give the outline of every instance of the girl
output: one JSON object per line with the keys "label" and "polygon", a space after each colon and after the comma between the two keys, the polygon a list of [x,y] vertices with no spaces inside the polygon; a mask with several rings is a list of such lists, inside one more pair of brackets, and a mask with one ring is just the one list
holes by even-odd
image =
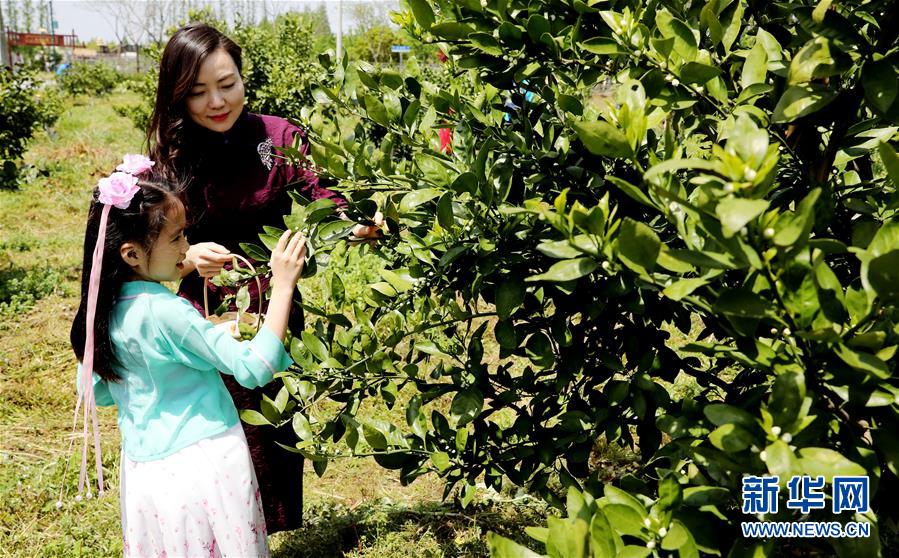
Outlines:
{"label": "girl", "polygon": [[[96,417],[92,404],[117,406],[122,441],[121,476],[121,510],[125,556],[267,556],[266,531],[257,482],[236,408],[217,371],[230,375],[247,389],[264,385],[292,363],[282,346],[294,289],[303,268],[305,248],[303,236],[285,231],[271,257],[271,299],[263,326],[252,341],[239,342],[204,319],[194,307],[159,283],[179,280],[189,246],[185,236],[185,209],[175,189],[147,174],[153,162],[142,156],[127,156],[119,171],[99,181],[90,210],[86,234],[81,304],[71,329],[71,342],[79,361],[79,389],[86,419]],[[87,440],[86,436],[79,491],[84,486]],[[97,452],[98,475],[102,493],[102,472]],[[94,419],[95,449],[99,448]]]}
{"label": "girl", "polygon": [[[345,202],[334,193],[321,187],[311,168],[290,166],[279,157],[276,148],[293,145],[295,137],[303,138],[303,131],[283,118],[252,113],[246,110],[241,48],[214,27],[196,23],[177,30],[168,42],[161,57],[156,100],[147,137],[151,157],[166,175],[179,177],[186,183],[186,200],[191,220],[187,232],[192,244],[186,257],[178,293],[200,310],[203,306],[203,277],[215,276],[244,242],[257,243],[263,225],[283,226],[283,215],[290,213],[291,203],[287,187],[294,188],[309,199],[332,198],[339,206]],[[261,490],[268,532],[299,528],[301,515],[302,457],[277,447],[278,432],[273,428],[244,425]],[[251,390],[226,376],[224,382],[238,408],[259,409],[263,390]],[[377,226],[356,225],[354,236],[375,239],[382,233]],[[301,330],[303,318],[298,306],[290,316],[292,330]],[[210,288],[210,308],[220,305],[221,294]],[[293,434],[288,432],[282,442],[292,445]],[[308,144],[302,140],[302,150],[308,150]]]}

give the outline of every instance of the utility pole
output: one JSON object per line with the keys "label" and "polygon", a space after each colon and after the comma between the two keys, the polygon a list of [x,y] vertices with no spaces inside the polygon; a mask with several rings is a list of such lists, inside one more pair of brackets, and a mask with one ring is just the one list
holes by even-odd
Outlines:
{"label": "utility pole", "polygon": [[338,0],[338,21],[337,26],[336,47],[336,51],[337,61],[339,65],[342,60],[342,48],[343,26],[343,4],[342,0]]}
{"label": "utility pole", "polygon": [[0,63],[3,67],[0,71],[5,71],[6,66],[7,67],[11,68],[9,48],[8,47],[8,37],[4,23],[2,10],[0,10]]}
{"label": "utility pole", "polygon": [[54,36],[52,40],[53,40],[53,44],[51,47],[51,51],[54,55],[53,59],[55,60],[56,49],[55,38],[55,31],[56,27],[54,18],[53,7],[53,0],[49,0],[49,17],[50,21],[49,24],[50,34]]}

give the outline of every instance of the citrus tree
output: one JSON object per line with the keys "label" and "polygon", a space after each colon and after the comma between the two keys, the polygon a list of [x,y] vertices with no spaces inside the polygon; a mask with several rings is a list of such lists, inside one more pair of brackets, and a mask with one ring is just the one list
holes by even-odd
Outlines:
{"label": "citrus tree", "polygon": [[43,127],[48,127],[55,123],[61,110],[60,98],[48,88],[31,72],[12,73],[0,67],[0,189],[9,189],[18,187],[21,160],[34,134]]}
{"label": "citrus tree", "polygon": [[[899,462],[899,387],[894,377],[899,336],[899,221],[899,160],[894,149],[899,120],[896,3],[714,0],[707,2],[560,0],[410,0],[397,20],[422,41],[440,43],[456,78],[440,85],[363,65],[357,87],[345,87],[346,61],[323,60],[334,72],[315,94],[320,107],[298,114],[310,127],[312,161],[347,195],[349,217],[368,220],[380,209],[390,228],[375,248],[385,266],[363,295],[348,298],[340,274],[328,271],[330,300],[320,307],[307,306],[307,329],[296,333],[290,349],[298,367],[282,375],[282,393],[243,418],[255,423],[292,424],[298,442],[288,449],[306,454],[320,474],[338,454],[369,454],[407,481],[433,471],[470,501],[479,482],[498,489],[511,482],[568,509],[568,517],[531,532],[549,556],[806,555],[877,556],[881,551],[877,520],[894,516]],[[873,512],[834,514],[830,506],[804,515],[786,506],[788,481],[795,475],[821,476],[829,488],[835,476],[869,475]],[[297,198],[284,224],[310,233],[310,274],[342,254],[348,226],[329,201]],[[871,523],[872,536],[856,539],[744,540],[739,523],[764,519]],[[780,480],[780,508],[759,517],[742,513],[742,479],[775,474]],[[631,447],[638,461],[623,474],[609,475],[597,459],[597,447]],[[355,414],[367,399],[404,407],[405,421],[363,420]],[[493,535],[491,548],[497,556],[534,556],[535,552]],[[439,129],[453,128],[452,149],[440,148]],[[279,232],[270,228],[261,238],[268,245]],[[265,250],[246,246],[259,259]]]}

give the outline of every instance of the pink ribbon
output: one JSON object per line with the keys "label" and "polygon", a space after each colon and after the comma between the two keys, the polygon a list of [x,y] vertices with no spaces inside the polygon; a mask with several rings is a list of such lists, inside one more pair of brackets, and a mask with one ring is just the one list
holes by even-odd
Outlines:
{"label": "pink ribbon", "polygon": [[[81,374],[79,380],[81,389],[75,407],[72,432],[74,441],[74,433],[77,428],[79,409],[83,413],[83,435],[82,454],[78,492],[79,496],[83,492],[87,479],[89,444],[89,429],[93,431],[95,462],[99,490],[97,496],[103,496],[104,490],[99,425],[93,387],[93,377],[95,342],[94,324],[99,290],[108,216],[112,205],[103,204],[97,239],[93,253],[89,285],[86,315],[86,333]],[[61,505],[61,497],[57,505]]]}

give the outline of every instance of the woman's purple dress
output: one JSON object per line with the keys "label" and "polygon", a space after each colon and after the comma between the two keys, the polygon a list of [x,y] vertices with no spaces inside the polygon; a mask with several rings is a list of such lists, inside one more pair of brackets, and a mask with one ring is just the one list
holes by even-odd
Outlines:
{"label": "woman's purple dress", "polygon": [[[261,244],[258,237],[263,225],[283,228],[283,215],[290,213],[291,201],[287,193],[288,185],[311,200],[326,197],[342,203],[336,194],[319,186],[317,176],[311,171],[286,164],[273,148],[279,146],[292,146],[295,135],[303,136],[303,131],[282,118],[254,114],[245,110],[232,129],[225,133],[215,133],[202,128],[194,134],[197,143],[187,147],[194,164],[188,196],[189,219],[188,238],[191,243],[214,242],[242,255],[239,242]],[[302,457],[277,446],[275,440],[291,446],[296,440],[291,432],[243,424],[261,491],[268,533],[298,528],[301,522],[302,502]],[[276,381],[261,389],[250,390],[238,385],[229,375],[222,375],[238,409],[259,409],[262,394],[266,393],[273,399],[280,386]],[[203,280],[195,272],[182,280],[178,293],[203,312]],[[302,328],[302,314],[296,306],[289,320],[292,329]],[[219,295],[210,289],[210,311],[220,304]]]}

